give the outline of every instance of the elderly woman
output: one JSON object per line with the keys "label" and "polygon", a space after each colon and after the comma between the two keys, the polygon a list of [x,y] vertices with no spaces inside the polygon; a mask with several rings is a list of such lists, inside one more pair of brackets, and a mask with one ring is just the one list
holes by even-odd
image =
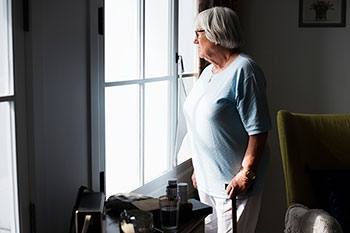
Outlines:
{"label": "elderly woman", "polygon": [[201,201],[213,207],[213,213],[206,218],[206,232],[230,232],[232,228],[232,219],[231,198],[237,194],[237,228],[239,233],[254,232],[259,213],[262,193],[263,174],[269,157],[266,143],[268,131],[272,128],[269,113],[265,91],[266,85],[263,72],[251,58],[240,52],[242,44],[242,34],[238,18],[232,9],[221,7],[216,7],[200,12],[197,17],[194,44],[198,45],[199,57],[203,58],[211,63],[202,73],[185,102],[184,109],[189,136],[192,144],[194,172],[192,178],[194,187],[198,189]]}

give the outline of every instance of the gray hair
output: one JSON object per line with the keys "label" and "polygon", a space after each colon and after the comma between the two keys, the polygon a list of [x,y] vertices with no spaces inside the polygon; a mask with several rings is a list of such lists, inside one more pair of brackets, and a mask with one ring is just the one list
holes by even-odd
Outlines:
{"label": "gray hair", "polygon": [[243,45],[243,39],[242,32],[238,17],[235,12],[231,9],[226,7],[214,7],[199,13],[196,18],[195,23],[196,28],[204,28],[206,37],[212,42],[216,43],[223,47],[230,49],[240,49]]}

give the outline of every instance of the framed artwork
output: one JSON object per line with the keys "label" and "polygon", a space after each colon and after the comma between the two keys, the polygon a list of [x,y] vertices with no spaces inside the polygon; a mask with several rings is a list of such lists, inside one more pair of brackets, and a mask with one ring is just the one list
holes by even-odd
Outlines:
{"label": "framed artwork", "polygon": [[299,27],[345,27],[346,0],[299,0]]}

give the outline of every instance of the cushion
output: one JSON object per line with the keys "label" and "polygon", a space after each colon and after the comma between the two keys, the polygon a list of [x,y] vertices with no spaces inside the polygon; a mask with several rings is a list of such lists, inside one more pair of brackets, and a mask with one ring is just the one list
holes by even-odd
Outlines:
{"label": "cushion", "polygon": [[319,200],[320,207],[325,210],[335,218],[341,225],[344,232],[350,232],[350,195],[349,197],[350,189],[350,171],[347,170],[341,171],[332,170],[334,171],[311,171],[311,182],[314,187],[315,192]]}
{"label": "cushion", "polygon": [[341,227],[335,218],[330,215],[326,211],[319,209],[310,209],[304,205],[298,204],[292,204],[288,209],[285,216],[285,226],[284,233],[343,233]]}

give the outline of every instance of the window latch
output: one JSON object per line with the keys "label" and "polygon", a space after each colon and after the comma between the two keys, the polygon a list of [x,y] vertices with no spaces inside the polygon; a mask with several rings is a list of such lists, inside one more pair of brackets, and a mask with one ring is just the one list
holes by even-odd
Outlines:
{"label": "window latch", "polygon": [[184,67],[183,60],[182,56],[177,54],[177,64],[179,61],[181,68],[181,73],[184,73]]}
{"label": "window latch", "polygon": [[100,35],[104,35],[104,9],[103,7],[99,7],[98,10],[98,34]]}

